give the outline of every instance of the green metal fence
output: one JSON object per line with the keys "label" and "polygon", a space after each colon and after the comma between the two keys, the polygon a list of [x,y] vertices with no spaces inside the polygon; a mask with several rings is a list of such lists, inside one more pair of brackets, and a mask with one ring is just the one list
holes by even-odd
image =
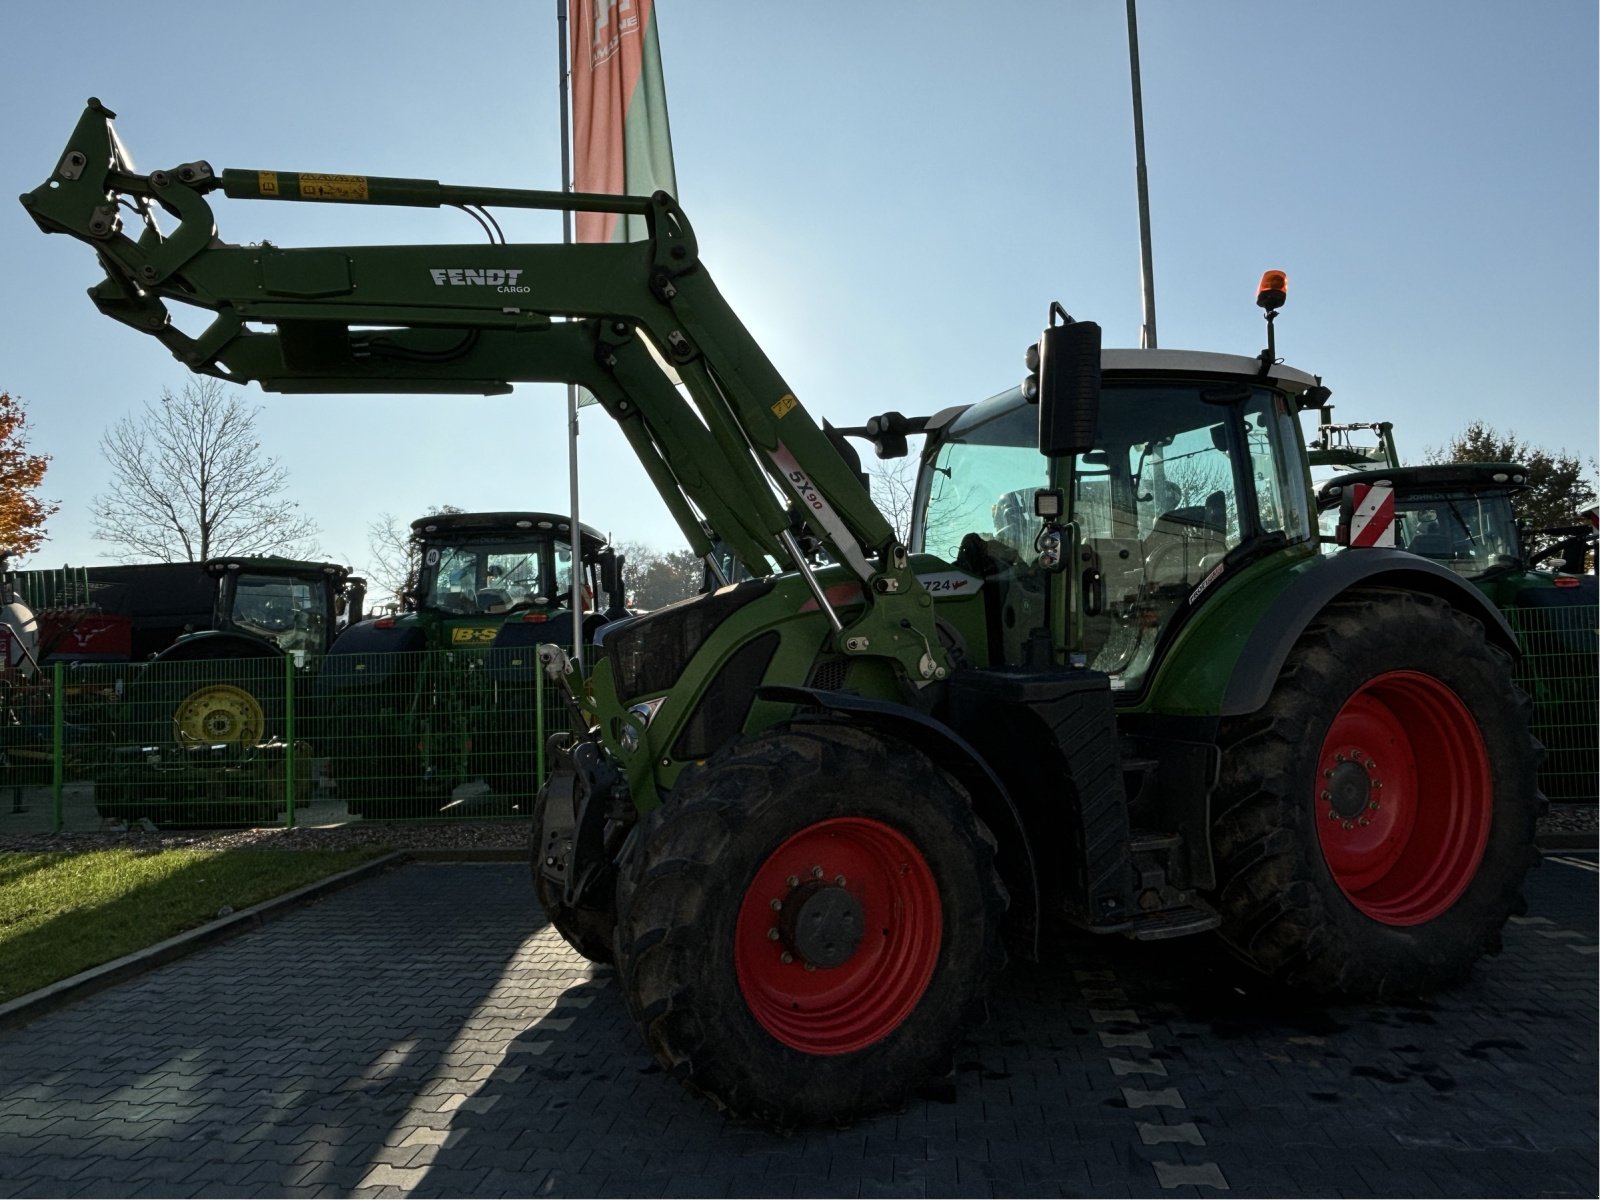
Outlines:
{"label": "green metal fence", "polygon": [[[0,676],[0,832],[91,830],[117,825],[328,824],[355,820],[472,821],[525,817],[546,771],[545,744],[549,734],[573,727],[569,709],[539,668],[532,647],[511,649],[465,647],[439,651],[338,655],[297,665],[286,657],[57,666],[32,679]],[[1595,801],[1597,785],[1596,607],[1507,609],[1524,649],[1520,683],[1534,698],[1534,733],[1547,748],[1540,784],[1554,801]]]}
{"label": "green metal fence", "polygon": [[1595,605],[1573,605],[1563,607],[1523,606],[1503,610],[1521,642],[1523,652],[1518,681],[1534,700],[1533,733],[1547,750],[1540,773],[1541,788],[1551,800],[1566,802],[1596,802],[1600,782],[1600,685],[1597,681],[1597,627],[1600,611]]}
{"label": "green metal fence", "polygon": [[149,822],[162,827],[339,823],[354,820],[474,821],[526,817],[546,770],[546,738],[574,723],[560,692],[542,674],[532,647],[511,650],[473,647],[415,653],[374,653],[328,657],[299,666],[285,656],[128,664],[55,665],[38,678],[0,683],[0,832],[87,830]]}

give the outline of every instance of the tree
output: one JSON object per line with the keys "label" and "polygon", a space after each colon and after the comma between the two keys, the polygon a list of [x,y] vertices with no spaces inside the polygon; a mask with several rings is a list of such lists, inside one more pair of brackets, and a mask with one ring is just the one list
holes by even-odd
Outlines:
{"label": "tree", "polygon": [[[1585,475],[1583,460],[1565,450],[1550,451],[1518,439],[1512,429],[1502,433],[1481,421],[1474,421],[1443,448],[1430,448],[1425,455],[1428,463],[1472,462],[1515,463],[1528,467],[1529,487],[1511,498],[1518,522],[1534,530],[1583,524],[1582,512],[1596,504],[1596,491]],[[1589,472],[1595,471],[1595,460],[1589,460]]]}
{"label": "tree", "polygon": [[684,549],[661,554],[639,542],[621,542],[615,548],[624,556],[623,586],[629,607],[649,611],[698,593],[704,583],[704,564],[691,550]]}
{"label": "tree", "polygon": [[[366,571],[370,595],[387,597],[389,602],[401,607],[405,593],[414,587],[420,565],[417,546],[412,542],[409,525],[402,525],[393,513],[383,512],[367,526],[370,559]],[[464,513],[466,509],[449,504],[433,505],[418,517]]]}
{"label": "tree", "polygon": [[125,560],[198,561],[225,555],[281,554],[306,559],[316,556],[318,525],[284,497],[289,477],[277,458],[263,456],[254,425],[260,409],[244,407],[235,391],[213,378],[194,378],[177,395],[165,390],[159,403],[147,403],[140,415],[122,418],[101,440],[100,451],[112,470],[109,491],[92,499],[96,539],[112,543]]}
{"label": "tree", "polygon": [[868,470],[871,497],[875,505],[889,522],[903,544],[907,542],[914,510],[918,460],[911,456],[881,461],[881,465]]}
{"label": "tree", "polygon": [[51,456],[30,454],[25,433],[26,412],[20,399],[0,390],[0,552],[22,554],[36,550],[44,539],[43,526],[46,520],[58,510],[59,505],[41,500],[34,494],[42,482]]}

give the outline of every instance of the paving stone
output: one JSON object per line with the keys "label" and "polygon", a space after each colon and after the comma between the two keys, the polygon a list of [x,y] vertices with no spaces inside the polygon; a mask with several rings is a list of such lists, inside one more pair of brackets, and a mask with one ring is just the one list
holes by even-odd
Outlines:
{"label": "paving stone", "polygon": [[740,1195],[1217,1195],[1224,1185],[1244,1195],[1596,1194],[1597,991],[1592,959],[1571,952],[1578,939],[1537,935],[1560,928],[1593,932],[1593,895],[1546,907],[1562,895],[1535,879],[1534,914],[1559,913],[1536,928],[1512,926],[1505,953],[1429,1005],[1273,1007],[1243,993],[1204,947],[1079,939],[1050,966],[1014,964],[995,990],[990,1021],[962,1041],[953,1083],[895,1113],[787,1137],[721,1118],[655,1069],[633,1031],[612,976],[570,955],[535,913],[517,865],[414,865],[397,870],[0,1036],[0,1158],[5,1195],[100,1195],[107,1179],[152,1195],[603,1195]]}

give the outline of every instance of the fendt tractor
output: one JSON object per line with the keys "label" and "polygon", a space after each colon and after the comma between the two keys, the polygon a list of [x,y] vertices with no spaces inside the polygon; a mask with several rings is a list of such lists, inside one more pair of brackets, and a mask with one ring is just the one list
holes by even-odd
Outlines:
{"label": "fendt tractor", "polygon": [[1324,526],[1333,526],[1335,540],[1348,540],[1338,532],[1340,512],[1356,488],[1380,486],[1392,491],[1394,522],[1389,535],[1397,546],[1449,568],[1483,592],[1509,618],[1522,646],[1521,676],[1533,698],[1532,731],[1547,751],[1540,769],[1541,789],[1551,800],[1593,802],[1597,797],[1596,761],[1600,751],[1600,693],[1597,689],[1596,611],[1600,604],[1600,583],[1592,566],[1597,532],[1592,524],[1536,531],[1518,524],[1512,498],[1529,487],[1527,467],[1512,463],[1458,463],[1376,467],[1338,475],[1318,487],[1317,500]]}
{"label": "fendt tractor", "polygon": [[[574,564],[569,518],[542,512],[444,513],[413,521],[411,539],[416,566],[399,613],[351,625],[337,640],[318,673],[318,750],[329,754],[340,795],[352,815],[399,817],[504,815],[534,796],[540,643],[572,646],[574,605],[580,613],[586,641],[607,621],[623,616],[619,557],[594,528],[583,527],[579,560]],[[595,606],[602,590],[610,602],[603,611]]]}
{"label": "fendt tractor", "polygon": [[[360,621],[366,583],[342,565],[270,556],[209,559],[202,568],[214,587],[215,605],[209,628],[183,634],[148,661],[117,672],[119,703],[99,707],[109,726],[90,735],[106,761],[96,766],[95,807],[103,818],[189,824],[269,821],[287,802],[286,781],[292,774],[300,797],[309,791],[312,761],[308,751],[296,764],[290,748],[303,743],[305,732],[289,727],[319,658],[329,650],[342,621]],[[107,667],[88,675],[101,678]]]}
{"label": "fendt tractor", "polygon": [[[553,646],[540,650],[583,718],[541,800],[532,861],[552,922],[581,954],[613,960],[629,1012],[662,1068],[726,1109],[784,1126],[839,1120],[895,1103],[944,1070],[1008,948],[1028,957],[1066,928],[1152,940],[1213,932],[1249,969],[1281,984],[1348,996],[1392,996],[1446,985],[1495,948],[1535,854],[1537,746],[1512,675],[1515,638],[1492,604],[1443,565],[1394,549],[1322,556],[1297,410],[1326,403],[1330,389],[1266,349],[1260,356],[1101,349],[1099,327],[1052,306],[1022,387],[918,421],[886,413],[861,426],[884,454],[925,433],[915,529],[904,543],[872,503],[848,440],[814,421],[715,287],[687,218],[672,198],[482,189],[411,179],[224,169],[197,160],[137,175],[112,134],[111,113],[91,100],[48,181],[21,199],[42,229],[87,241],[108,274],[90,293],[103,313],[154,336],[192,370],[281,392],[508,392],[516,381],[576,382],[617,420],[693,549],[715,574],[723,542],[751,577],[606,628],[587,679]],[[650,234],[635,244],[272,247],[222,243],[211,210],[222,197],[345,205],[492,206],[639,214]],[[169,301],[215,313],[194,338],[169,320]],[[1284,296],[1272,278],[1259,299],[1272,317]]]}

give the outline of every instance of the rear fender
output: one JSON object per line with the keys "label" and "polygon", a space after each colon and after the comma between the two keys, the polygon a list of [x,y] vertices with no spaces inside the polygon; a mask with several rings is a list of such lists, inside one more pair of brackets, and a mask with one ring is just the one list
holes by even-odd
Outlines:
{"label": "rear fender", "polygon": [[1301,574],[1272,601],[1250,633],[1227,684],[1219,714],[1224,717],[1253,713],[1265,705],[1294,643],[1315,616],[1344,593],[1354,588],[1383,588],[1419,592],[1438,597],[1482,624],[1489,641],[1516,658],[1520,656],[1517,638],[1501,613],[1476,589],[1442,566],[1402,551],[1383,548],[1370,548],[1348,551],[1325,558],[1317,568]]}
{"label": "rear fender", "polygon": [[756,691],[759,700],[821,709],[847,716],[852,720],[913,746],[960,782],[972,798],[975,813],[989,828],[997,842],[997,855],[1004,868],[1011,901],[1007,919],[1015,925],[1019,950],[1031,959],[1038,959],[1041,918],[1041,897],[1034,850],[1016,803],[1001,779],[974,746],[948,726],[908,706],[852,694],[788,685],[766,685]]}
{"label": "rear fender", "polygon": [[281,657],[283,652],[276,644],[267,639],[235,631],[221,630],[217,631],[203,631],[185,635],[157,655],[151,662],[181,662],[202,659]]}

